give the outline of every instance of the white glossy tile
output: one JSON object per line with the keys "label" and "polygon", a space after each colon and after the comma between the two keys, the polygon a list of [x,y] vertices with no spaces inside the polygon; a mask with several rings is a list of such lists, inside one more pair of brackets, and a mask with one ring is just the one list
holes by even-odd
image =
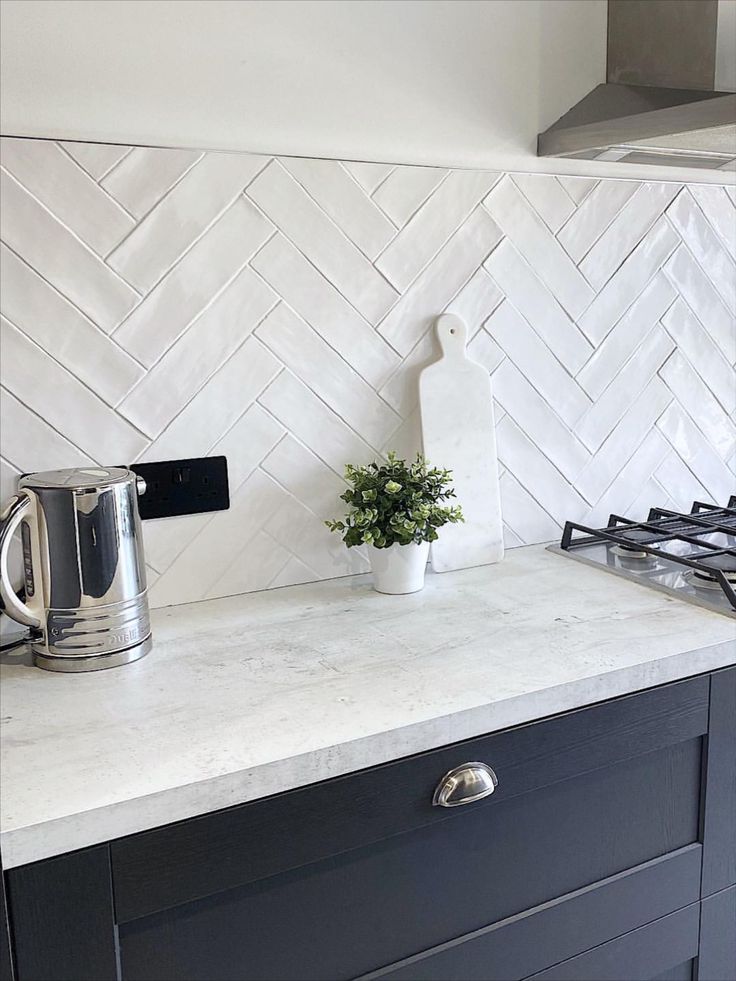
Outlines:
{"label": "white glossy tile", "polygon": [[257,339],[251,336],[222,367],[212,374],[208,381],[162,433],[150,445],[143,456],[144,460],[173,459],[207,455],[248,407],[268,385],[281,369],[281,365]]}
{"label": "white glossy tile", "polygon": [[272,479],[260,470],[256,470],[232,497],[230,510],[216,513],[215,518],[198,534],[189,541],[182,552],[151,588],[149,595],[151,605],[157,607],[180,603],[204,598],[237,558],[247,550],[248,543],[258,534],[265,523],[282,505],[287,496]]}
{"label": "white glossy tile", "polygon": [[[656,502],[656,506],[664,509],[675,510],[682,510],[677,502],[673,501],[655,477],[650,477],[643,485],[638,495],[625,511],[624,516],[639,521],[647,520],[653,502]],[[689,511],[689,506],[684,508]]]}
{"label": "white glossy tile", "polygon": [[577,375],[578,382],[592,399],[598,399],[619,373],[655,324],[665,313],[677,296],[663,273],[657,273],[626,312],[603,340]]}
{"label": "white glossy tile", "polygon": [[354,548],[348,549],[342,542],[339,535],[330,533],[323,521],[293,497],[287,497],[278,511],[265,523],[265,531],[282,546],[315,571],[320,578],[362,573],[368,571],[368,565],[363,555]]}
{"label": "white glossy tile", "polygon": [[473,171],[453,171],[449,175],[402,229],[376,261],[376,266],[399,291],[405,291],[442,247],[452,234],[459,228],[500,175],[491,172]]}
{"label": "white glossy tile", "polygon": [[493,374],[493,393],[495,398],[523,431],[567,479],[570,483],[574,483],[590,458],[589,452],[521,373],[508,357]]}
{"label": "white glossy tile", "polygon": [[484,266],[505,295],[553,351],[567,369],[574,373],[586,362],[594,348],[528,264],[509,241],[505,240],[494,251]]}
{"label": "white glossy tile", "polygon": [[[507,224],[507,238],[481,204],[468,208],[468,190],[497,177],[418,167],[285,159],[261,177],[275,225],[242,193],[269,159],[151,148],[69,147],[79,165],[53,144],[19,140],[12,145],[13,167],[31,195],[5,174],[12,198],[2,217],[2,238],[20,254],[3,249],[3,310],[21,331],[14,346],[29,352],[6,378],[30,408],[4,392],[3,411],[15,431],[3,440],[8,472],[126,456],[110,426],[133,436],[142,458],[226,454],[235,510],[145,523],[153,604],[345,574],[347,558],[365,568],[364,551],[348,553],[320,522],[338,509],[345,461],[366,462],[391,449],[411,457],[421,445],[416,389],[418,371],[438,355],[430,327],[442,310],[454,311],[469,324],[468,354],[492,373],[508,546],[558,537],[563,520],[632,509],[722,493],[736,472],[736,326],[729,312],[735,210],[727,188],[511,174],[489,196]],[[100,220],[99,208],[128,209],[130,233],[113,253],[147,295],[140,297],[78,238],[103,251],[113,230]],[[402,293],[376,328],[370,323],[396,295],[371,260],[383,249],[381,261],[393,262]],[[64,411],[37,392],[39,371],[44,391],[59,389]],[[577,266],[589,275],[596,296],[581,315],[589,287]],[[663,218],[657,212],[679,190]]]}
{"label": "white glossy tile", "polygon": [[107,144],[67,141],[60,144],[74,159],[94,180],[98,181],[123,159],[129,153],[131,148],[127,146]]}
{"label": "white glossy tile", "polygon": [[591,342],[598,345],[647,285],[652,276],[677,246],[679,239],[665,218],[660,218],[640,242],[595,298],[578,322],[580,327]]}
{"label": "white glossy tile", "polygon": [[391,173],[395,169],[395,165],[389,164],[365,162],[343,161],[342,165],[368,194],[373,194],[377,188]]}
{"label": "white glossy tile", "polygon": [[736,445],[736,426],[683,355],[676,351],[661,368],[659,374],[723,460],[728,459],[733,452]]}
{"label": "white glossy tile", "polygon": [[585,515],[583,523],[593,527],[606,527],[611,513],[621,514],[626,512],[639,495],[642,486],[663,463],[669,452],[669,444],[656,429],[652,429],[620,471],[605,493],[598,499],[596,503]]}
{"label": "white glossy tile", "polygon": [[[22,472],[1,457],[0,458],[0,498],[4,503],[17,492],[18,482]],[[2,409],[2,397],[0,394],[0,412]]]}
{"label": "white glossy tile", "polygon": [[736,362],[736,321],[730,313],[706,276],[687,248],[681,245],[664,267],[665,272],[674,286],[680,293],[697,318],[720,348],[730,363]]}
{"label": "white glossy tile", "polygon": [[586,503],[569,482],[507,414],[496,426],[499,461],[525,488],[533,488],[535,497],[540,506],[556,521],[560,523],[566,520],[579,520],[587,509]]}
{"label": "white glossy tile", "polygon": [[76,378],[3,318],[1,331],[2,357],[0,361],[0,376],[2,383],[40,417],[62,427],[65,436],[85,453],[107,464],[133,461],[147,443],[146,439]]}
{"label": "white glossy tile", "polygon": [[286,586],[312,582],[318,578],[315,572],[294,556],[290,556],[286,564],[269,584],[269,588],[280,588]]}
{"label": "white glossy tile", "polygon": [[418,452],[423,450],[420,414],[418,404],[409,413],[402,424],[382,449],[384,455],[392,451],[400,458],[413,460]]}
{"label": "white glossy tile", "polygon": [[613,380],[576,426],[576,434],[591,451],[596,451],[622,417],[633,400],[674,350],[674,343],[661,326],[655,325],[621,371]]}
{"label": "white glossy tile", "polygon": [[579,206],[586,197],[596,186],[599,182],[595,178],[561,176],[557,178],[559,182],[575,203]]}
{"label": "white glossy tile", "polygon": [[672,450],[655,472],[655,477],[664,489],[677,504],[676,510],[689,511],[691,506],[694,501],[725,504],[725,502],[714,502],[707,490],[676,453]]}
{"label": "white glossy tile", "polygon": [[[285,435],[284,429],[255,402],[213,447],[210,455],[225,455],[227,459],[229,490],[231,497],[256,469],[261,461]],[[148,520],[144,524],[144,537],[147,559],[157,570],[165,571],[194,538],[216,517],[215,512],[169,518]]]}
{"label": "white glossy tile", "polygon": [[525,378],[556,412],[565,424],[571,429],[592,403],[578,383],[565,369],[526,321],[510,303],[504,301],[484,324],[487,332],[509,357]]}
{"label": "white glossy tile", "polygon": [[380,387],[394,370],[400,359],[398,355],[301,253],[281,235],[277,233],[250,263],[278,294],[375,388]]}
{"label": "white glossy tile", "polygon": [[736,368],[728,362],[709,334],[684,301],[679,296],[662,319],[663,324],[680,351],[688,360],[721,404],[726,412],[730,414],[736,411]]}
{"label": "white glossy tile", "polygon": [[374,259],[396,234],[396,228],[380,209],[337,161],[302,158],[281,158],[280,162],[354,244],[370,259]]}
{"label": "white glossy tile", "polygon": [[[467,352],[469,357],[483,366],[492,375],[504,359],[504,353],[489,333],[487,329],[484,327],[476,333],[467,346]],[[495,421],[499,421],[499,413],[494,413]]]}
{"label": "white glossy tile", "polygon": [[279,360],[295,374],[367,442],[374,447],[379,447],[400,424],[401,418],[376,393],[347,362],[331,349],[315,331],[285,305],[280,303],[266,318],[257,330],[257,336]]}
{"label": "white glossy tile", "polygon": [[99,458],[86,454],[20,401],[3,386],[0,390],[0,431],[2,435],[2,451],[7,460],[20,473],[34,472],[87,465],[92,462],[102,462]]}
{"label": "white glossy tile", "polygon": [[261,396],[259,401],[278,421],[339,475],[343,474],[345,463],[366,464],[377,458],[377,452],[367,444],[298,379],[285,369]]}
{"label": "white glossy tile", "polygon": [[290,552],[278,544],[273,537],[259,530],[247,543],[243,551],[234,558],[231,564],[209,590],[206,596],[213,597],[235,595],[267,588],[271,582],[284,568],[290,557]]}
{"label": "white glossy tile", "polygon": [[212,455],[225,455],[228,459],[228,468],[230,490],[236,490],[287,434],[284,428],[256,402],[251,404],[230,429],[212,447]]}
{"label": "white glossy tile", "polygon": [[569,257],[508,176],[498,182],[484,201],[484,205],[507,237],[532,266],[539,277],[554,293],[562,307],[573,317],[578,317],[594,298],[594,293]]}
{"label": "white glossy tile", "polygon": [[580,262],[631,197],[636,191],[639,185],[632,181],[603,180],[598,183],[572,215],[557,237],[559,241],[574,262]]}
{"label": "white glossy tile", "polygon": [[588,281],[596,290],[600,290],[616,271],[677,194],[678,185],[645,183],[640,186],[621,209],[581,262],[579,268]]}
{"label": "white glossy tile", "polygon": [[733,188],[726,188],[713,185],[706,185],[694,184],[689,186],[690,193],[700,208],[709,223],[720,237],[728,252],[732,257],[736,258],[736,203],[733,199]]}
{"label": "white glossy tile", "polygon": [[[501,476],[499,484],[500,488],[502,512],[504,516],[504,521],[512,531],[518,544],[534,544],[556,540],[561,536],[562,526],[549,515],[508,470]],[[513,530],[519,528],[519,533]]]}
{"label": "white glossy tile", "polygon": [[155,438],[196,394],[214,372],[232,355],[279,299],[249,267],[245,267],[176,341],[121,404],[118,411],[149,436]]}
{"label": "white glossy tile", "polygon": [[10,175],[3,170],[0,174],[0,193],[2,200],[2,239],[41,275],[67,297],[107,333],[111,332],[138,302],[138,294],[103,263],[100,259],[21,187]]}
{"label": "white glossy tile", "polygon": [[440,357],[441,351],[433,331],[428,330],[420,339],[415,346],[402,361],[394,373],[379,391],[382,398],[392,406],[399,415],[405,418],[418,404],[418,381],[421,370]]}
{"label": "white glossy tile", "polygon": [[4,245],[0,245],[0,308],[6,317],[110,405],[116,405],[144,374],[144,368],[136,362],[76,308]]}
{"label": "white glossy tile", "polygon": [[379,333],[398,351],[405,356],[430,327],[436,317],[474,273],[501,238],[500,230],[484,209],[479,206],[462,225],[435,258],[401,298],[378,328]]}
{"label": "white glossy tile", "polygon": [[338,499],[346,488],[345,482],[308,449],[290,435],[286,435],[265,457],[262,464],[263,469],[294,497],[305,504],[318,518],[325,519],[334,517],[345,505]]}
{"label": "white glossy tile", "polygon": [[144,219],[117,249],[108,257],[109,264],[129,282],[143,291],[150,290],[221,213],[233,203],[239,194],[265,164],[267,158],[247,154],[209,153],[201,159]]}
{"label": "white glossy tile", "polygon": [[56,144],[49,141],[5,138],[0,141],[0,150],[3,166],[64,225],[99,255],[106,255],[134,227],[134,220],[83,170]]}
{"label": "white glossy tile", "polygon": [[203,155],[198,151],[163,148],[135,147],[100,183],[128,212],[140,220],[156,205],[173,186]]}
{"label": "white glossy tile", "polygon": [[383,278],[361,252],[277,161],[272,161],[248,187],[247,194],[296,246],[370,323],[376,323],[388,310],[397,298],[396,292]]}
{"label": "white glossy tile", "polygon": [[503,537],[505,549],[509,549],[522,546],[525,544],[519,536],[505,523],[503,526]]}
{"label": "white glossy tile", "polygon": [[[705,218],[704,214],[696,204],[686,188],[667,211],[667,216],[686,243],[688,248],[732,314],[736,314],[736,265]],[[736,212],[733,213],[734,223],[736,225]]]}
{"label": "white glossy tile", "polygon": [[462,317],[468,328],[468,337],[472,337],[476,332],[503,300],[503,294],[484,268],[480,267],[477,271],[446,306],[446,312],[450,312]]}
{"label": "white glossy tile", "polygon": [[[733,477],[722,457],[715,451],[691,418],[679,404],[672,403],[656,423],[658,428],[688,467],[697,475],[699,480],[706,488],[714,500],[725,502],[734,491]],[[736,449],[736,442],[731,445]]]}
{"label": "white glossy tile", "polygon": [[512,177],[513,181],[538,214],[553,233],[557,232],[565,222],[576,210],[576,204],[555,176],[536,174],[517,174]]}
{"label": "white glossy tile", "polygon": [[228,283],[233,279],[273,231],[272,227],[250,202],[240,197],[217,221],[164,280],[151,291],[126,321],[116,331],[115,340],[146,366],[151,367],[167,350]]}
{"label": "white glossy tile", "polygon": [[407,166],[402,165],[396,167],[377,189],[372,198],[399,228],[403,227],[413,216],[447,175],[449,171],[440,168]]}
{"label": "white glossy tile", "polygon": [[575,482],[576,489],[592,504],[596,502],[611,484],[672,401],[673,395],[662,381],[655,375],[631,402],[619,421],[594,454]]}

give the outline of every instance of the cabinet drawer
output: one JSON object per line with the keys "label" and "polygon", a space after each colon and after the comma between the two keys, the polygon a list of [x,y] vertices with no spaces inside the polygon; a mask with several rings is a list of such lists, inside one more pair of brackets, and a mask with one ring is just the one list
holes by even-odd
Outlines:
{"label": "cabinet drawer", "polygon": [[571,958],[582,950],[589,950],[697,901],[701,866],[701,845],[690,846],[547,903],[364,976],[359,981],[452,981],[503,981],[525,978]]}
{"label": "cabinet drawer", "polygon": [[[703,736],[708,726],[709,678],[703,676],[451,746],[112,842],[111,856],[117,917],[123,922],[292,869],[411,830],[461,820],[467,812],[512,813],[502,805],[561,782],[662,750],[664,765],[684,768],[672,778],[681,784],[671,810],[672,828],[664,827],[661,854],[696,839],[681,840],[680,818],[693,807],[693,766],[697,752],[686,744]],[[444,773],[472,759],[488,762],[499,776],[498,787],[492,797],[469,806],[450,809],[432,806],[433,791]],[[635,799],[639,789],[633,769],[629,785],[619,790]]]}
{"label": "cabinet drawer", "polygon": [[[454,746],[111,844],[112,865],[123,974],[125,981],[170,978],[302,981],[356,977],[485,927],[698,841],[702,742],[708,719],[708,682],[703,677]],[[445,771],[470,760],[485,760],[498,773],[498,789],[489,799],[453,809],[432,807],[432,792]],[[660,909],[642,916],[652,920]]]}
{"label": "cabinet drawer", "polygon": [[531,976],[536,981],[652,981],[656,978],[678,976],[687,971],[688,963],[698,955],[700,905],[696,903],[593,949]]}

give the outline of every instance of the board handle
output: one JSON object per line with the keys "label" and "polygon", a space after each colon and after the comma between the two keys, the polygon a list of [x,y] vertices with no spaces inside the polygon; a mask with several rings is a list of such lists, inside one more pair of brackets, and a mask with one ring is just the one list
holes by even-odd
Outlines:
{"label": "board handle", "polygon": [[458,315],[450,313],[444,313],[437,318],[435,328],[437,337],[441,347],[443,356],[447,358],[455,358],[460,359],[465,358],[465,351],[467,339],[467,327],[465,323]]}

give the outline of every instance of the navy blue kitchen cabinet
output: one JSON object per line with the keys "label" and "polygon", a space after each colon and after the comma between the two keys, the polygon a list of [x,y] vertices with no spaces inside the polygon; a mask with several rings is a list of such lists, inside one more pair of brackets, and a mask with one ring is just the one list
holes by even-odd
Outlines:
{"label": "navy blue kitchen cabinet", "polygon": [[[156,981],[391,979],[406,981],[495,981],[501,979],[732,981],[736,976],[736,668],[728,668],[525,725],[4,872],[15,981],[99,980]],[[444,773],[471,760],[488,763],[499,777],[493,795],[454,809],[432,806],[433,793]]]}

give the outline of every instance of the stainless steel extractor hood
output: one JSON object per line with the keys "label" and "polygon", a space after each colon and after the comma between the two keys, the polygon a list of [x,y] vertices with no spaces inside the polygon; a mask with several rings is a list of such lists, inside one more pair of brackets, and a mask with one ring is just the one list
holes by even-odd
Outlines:
{"label": "stainless steel extractor hood", "polygon": [[736,167],[736,0],[608,0],[607,83],[599,85],[538,138],[538,155],[731,170]]}

